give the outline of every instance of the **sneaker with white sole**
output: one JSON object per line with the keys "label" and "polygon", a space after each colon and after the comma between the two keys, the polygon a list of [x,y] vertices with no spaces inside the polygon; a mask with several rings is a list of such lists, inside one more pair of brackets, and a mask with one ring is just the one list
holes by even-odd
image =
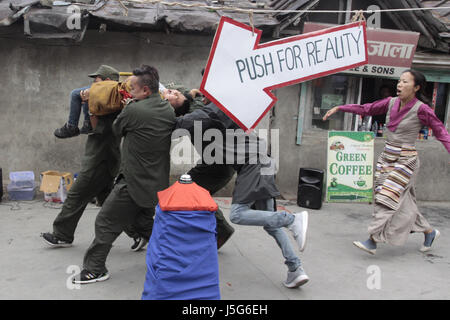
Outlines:
{"label": "sneaker with white sole", "polygon": [[294,219],[293,223],[287,228],[292,232],[294,238],[296,241],[299,247],[299,252],[303,252],[306,244],[306,240],[308,225],[308,213],[307,211],[303,211],[299,213],[294,213]]}
{"label": "sneaker with white sole", "polygon": [[57,237],[52,233],[42,233],[41,236],[43,239],[45,243],[54,248],[59,248],[70,247],[72,246],[72,242],[67,242],[69,241],[62,240]]}
{"label": "sneaker with white sole", "polygon": [[144,248],[147,244],[148,242],[149,241],[142,237],[137,237],[139,238],[134,238],[134,243],[131,248],[131,250],[135,252],[139,251]]}
{"label": "sneaker with white sole", "polygon": [[431,250],[432,249],[432,245],[434,242],[434,241],[438,239],[440,235],[440,232],[436,229],[435,229],[429,234],[425,234],[425,240],[423,245],[420,250],[422,252],[426,252]]}
{"label": "sneaker with white sole", "polygon": [[296,288],[303,285],[309,281],[309,277],[306,274],[301,266],[299,266],[295,271],[291,272],[288,271],[287,278],[287,280],[283,283],[286,287],[291,288]]}
{"label": "sneaker with white sole", "polygon": [[75,279],[71,281],[75,284],[88,284],[97,282],[106,281],[110,276],[108,272],[103,273],[99,274],[92,273],[85,269],[83,269],[80,274],[80,276],[79,280]]}
{"label": "sneaker with white sole", "polygon": [[370,254],[375,255],[376,251],[376,243],[375,243],[370,239],[367,240],[363,242],[358,241],[354,241],[353,244],[360,249]]}

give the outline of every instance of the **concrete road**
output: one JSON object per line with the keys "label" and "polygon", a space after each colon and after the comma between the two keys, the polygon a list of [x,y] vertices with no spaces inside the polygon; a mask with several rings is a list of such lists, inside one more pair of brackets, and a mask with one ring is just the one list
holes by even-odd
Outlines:
{"label": "concrete road", "polygon": [[[310,214],[307,248],[300,256],[305,269],[311,280],[299,289],[287,289],[282,284],[287,272],[281,253],[273,239],[261,228],[235,225],[236,231],[232,238],[219,252],[220,285],[222,299],[278,300],[352,299],[450,299],[450,202],[422,202],[419,206],[432,225],[442,232],[431,252],[424,254],[418,251],[423,241],[423,234],[412,234],[405,245],[400,247],[380,244],[375,257],[363,252],[352,245],[352,240],[365,240],[367,236],[366,230],[371,217],[372,207],[368,204],[324,204],[321,210],[308,210]],[[33,201],[11,202],[4,200],[0,204],[0,269],[2,273],[0,280],[0,299],[140,299],[146,272],[145,250],[137,253],[130,251],[131,241],[124,235],[120,236],[112,249],[107,262],[111,277],[108,281],[74,288],[70,281],[82,262],[84,253],[93,239],[95,217],[99,209],[93,205],[89,205],[79,224],[73,248],[49,249],[40,238],[40,233],[52,230],[53,221],[59,210],[61,204],[49,204],[39,199]],[[294,202],[278,201],[278,205],[292,212],[305,210],[296,206]],[[230,198],[215,198],[228,218]]]}

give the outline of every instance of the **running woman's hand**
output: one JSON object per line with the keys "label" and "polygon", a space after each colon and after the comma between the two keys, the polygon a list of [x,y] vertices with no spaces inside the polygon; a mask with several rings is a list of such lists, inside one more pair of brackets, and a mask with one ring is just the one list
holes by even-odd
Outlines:
{"label": "running woman's hand", "polygon": [[336,106],[334,107],[328,111],[327,112],[324,116],[323,119],[323,121],[327,120],[330,116],[339,111],[339,106]]}

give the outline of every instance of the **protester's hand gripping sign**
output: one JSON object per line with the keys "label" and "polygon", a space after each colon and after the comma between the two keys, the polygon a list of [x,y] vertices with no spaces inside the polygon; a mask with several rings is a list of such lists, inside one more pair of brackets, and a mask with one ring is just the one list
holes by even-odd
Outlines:
{"label": "protester's hand gripping sign", "polygon": [[366,31],[366,26],[364,21],[344,25],[260,44],[261,30],[253,29],[249,26],[235,21],[227,17],[222,17],[218,26],[209,57],[200,89],[204,95],[212,101],[237,123],[245,131],[253,129],[276,102],[276,98],[270,91],[274,89],[321,77],[366,64],[368,61]]}

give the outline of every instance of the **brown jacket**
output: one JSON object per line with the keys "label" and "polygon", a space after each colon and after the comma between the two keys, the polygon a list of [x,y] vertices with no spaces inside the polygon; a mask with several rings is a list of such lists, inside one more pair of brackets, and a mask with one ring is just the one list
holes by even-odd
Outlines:
{"label": "brown jacket", "polygon": [[122,100],[123,98],[119,91],[124,90],[129,92],[130,90],[129,82],[121,82],[106,80],[107,81],[96,82],[92,84],[89,90],[89,112],[94,115],[99,116],[108,114],[122,110],[124,106],[123,107]]}

